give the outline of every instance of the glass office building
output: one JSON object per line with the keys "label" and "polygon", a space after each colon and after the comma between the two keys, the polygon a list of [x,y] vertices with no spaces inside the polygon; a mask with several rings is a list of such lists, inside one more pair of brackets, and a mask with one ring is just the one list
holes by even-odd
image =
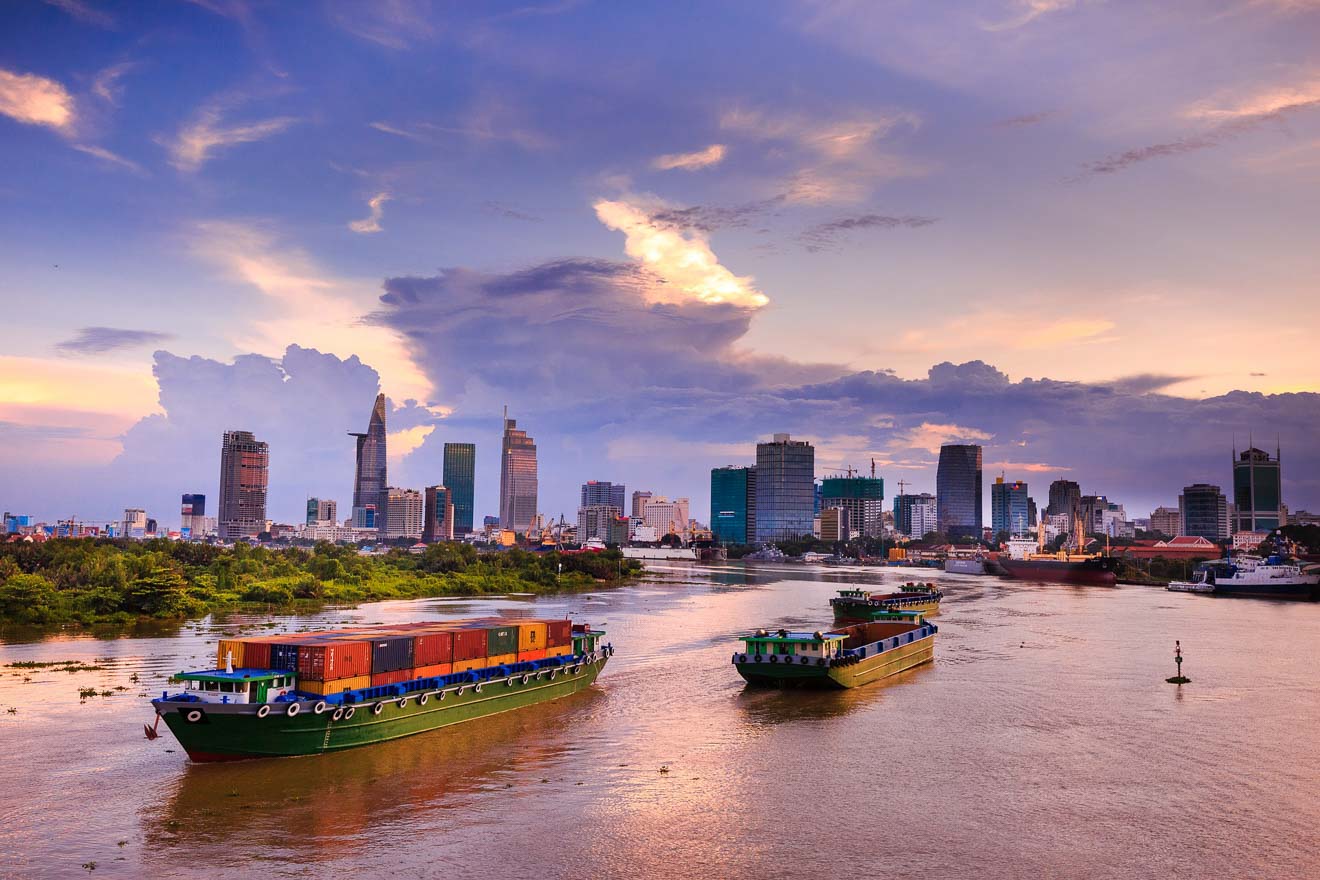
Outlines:
{"label": "glass office building", "polygon": [[453,518],[453,532],[456,537],[473,533],[474,521],[475,452],[475,443],[445,443],[443,449],[443,484],[449,491],[454,509]]}
{"label": "glass office building", "polygon": [[1219,541],[1229,538],[1229,523],[1227,501],[1219,486],[1207,484],[1195,484],[1185,487],[1179,498],[1179,507],[1182,524],[1181,535],[1186,536],[1199,536],[1212,541]]}
{"label": "glass office building", "polygon": [[500,527],[519,533],[525,533],[530,530],[537,513],[538,472],[535,441],[525,431],[517,428],[516,421],[508,418],[506,413],[502,446],[500,498]]}
{"label": "glass office building", "polygon": [[939,530],[952,539],[963,537],[981,538],[983,520],[982,447],[974,444],[948,444],[941,447],[937,473],[936,501]]}
{"label": "glass office building", "polygon": [[1233,532],[1268,532],[1282,525],[1283,515],[1281,495],[1281,452],[1276,448],[1276,457],[1271,458],[1267,452],[1251,447],[1238,455],[1233,462]]}
{"label": "glass office building", "polygon": [[[356,467],[352,507],[355,511],[362,508],[372,507],[380,514],[388,509],[387,456],[385,414],[385,396],[382,392],[377,398],[371,412],[367,433],[349,433],[356,438]],[[385,526],[385,517],[377,515],[375,524],[383,533]]]}
{"label": "glass office building", "polygon": [[1020,481],[1006,482],[1002,476],[997,478],[992,487],[992,530],[997,537],[1001,532],[1006,533],[1011,537],[1026,535],[1033,519],[1030,512],[1030,502],[1027,483]]}
{"label": "glass office building", "polygon": [[793,441],[788,434],[776,434],[771,442],[758,444],[757,449],[755,505],[756,512],[755,541],[764,542],[794,539],[812,534],[815,509],[816,487],[814,475],[814,447],[806,441]]}
{"label": "glass office building", "polygon": [[711,469],[711,502],[710,527],[716,541],[727,544],[749,544],[756,540],[756,500],[757,472],[756,467],[733,466]]}

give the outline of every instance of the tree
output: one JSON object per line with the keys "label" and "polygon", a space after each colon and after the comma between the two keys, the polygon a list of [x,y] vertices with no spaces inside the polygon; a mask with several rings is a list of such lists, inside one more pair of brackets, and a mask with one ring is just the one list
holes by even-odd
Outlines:
{"label": "tree", "polygon": [[49,622],[56,619],[58,613],[59,595],[53,584],[44,577],[36,574],[16,574],[0,585],[0,619],[17,623],[38,624]]}
{"label": "tree", "polygon": [[130,582],[124,604],[127,610],[141,614],[159,617],[176,617],[185,615],[192,606],[188,593],[187,583],[182,574],[173,566],[158,566],[143,575],[136,577]]}

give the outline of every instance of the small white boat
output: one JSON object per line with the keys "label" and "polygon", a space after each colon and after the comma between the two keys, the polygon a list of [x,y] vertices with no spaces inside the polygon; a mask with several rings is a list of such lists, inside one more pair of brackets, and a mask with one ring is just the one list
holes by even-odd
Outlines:
{"label": "small white boat", "polygon": [[1213,584],[1201,582],[1181,582],[1175,581],[1166,585],[1166,590],[1181,592],[1208,593],[1212,593],[1216,590]]}

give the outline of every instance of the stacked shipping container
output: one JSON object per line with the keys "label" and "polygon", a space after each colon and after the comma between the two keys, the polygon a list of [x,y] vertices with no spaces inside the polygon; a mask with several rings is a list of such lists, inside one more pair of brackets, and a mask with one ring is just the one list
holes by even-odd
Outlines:
{"label": "stacked shipping container", "polygon": [[299,690],[323,695],[470,670],[573,654],[573,626],[569,620],[550,620],[487,618],[475,620],[405,624],[392,626],[366,627],[221,640],[217,655],[217,668],[223,668],[230,657],[235,668],[291,670],[297,673]]}

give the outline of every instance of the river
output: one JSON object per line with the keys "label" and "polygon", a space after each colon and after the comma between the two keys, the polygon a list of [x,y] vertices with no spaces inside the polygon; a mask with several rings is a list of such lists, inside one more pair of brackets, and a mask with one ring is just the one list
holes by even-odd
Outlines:
{"label": "river", "polygon": [[[141,877],[753,878],[811,874],[836,877],[1298,878],[1320,872],[1320,605],[1216,598],[1138,587],[1074,587],[922,572],[946,591],[933,663],[883,683],[844,692],[748,691],[730,664],[737,634],[758,626],[816,628],[829,621],[828,597],[845,584],[896,585],[917,575],[913,570],[820,569],[791,565],[650,563],[655,576],[632,587],[572,596],[383,603],[298,617],[206,619],[150,637],[67,637],[0,644],[0,877]],[[152,742],[141,731],[170,672],[207,665],[219,633],[448,617],[505,612],[571,617],[605,626],[617,651],[592,690],[565,700],[350,752],[305,758],[191,766],[166,729]],[[14,668],[13,662],[76,660],[99,669],[76,672]],[[1170,685],[1174,639],[1182,640],[1189,686]],[[80,701],[79,689],[111,691]]]}

